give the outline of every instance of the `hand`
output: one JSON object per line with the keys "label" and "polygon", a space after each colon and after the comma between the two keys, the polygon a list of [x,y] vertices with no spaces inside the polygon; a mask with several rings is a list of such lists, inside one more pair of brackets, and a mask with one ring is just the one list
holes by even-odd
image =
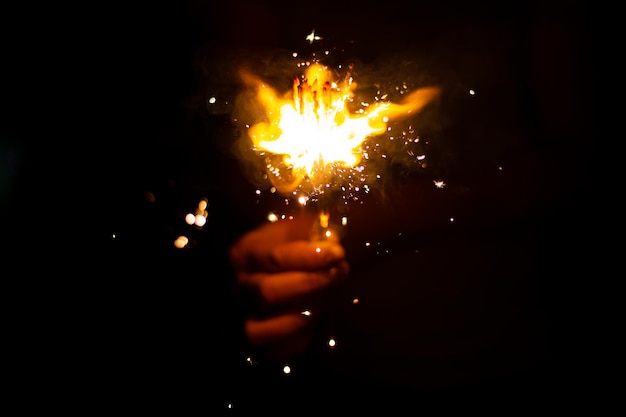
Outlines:
{"label": "hand", "polygon": [[[236,289],[246,309],[244,332],[248,341],[253,347],[263,350],[267,357],[274,360],[289,358],[304,351],[311,343],[314,327],[325,291],[346,278],[349,272],[349,266],[346,260],[344,247],[337,240],[313,240],[310,236],[317,219],[311,215],[304,215],[295,219],[265,224],[243,235],[230,249],[230,260],[235,272]],[[303,312],[311,312],[310,316]]]}

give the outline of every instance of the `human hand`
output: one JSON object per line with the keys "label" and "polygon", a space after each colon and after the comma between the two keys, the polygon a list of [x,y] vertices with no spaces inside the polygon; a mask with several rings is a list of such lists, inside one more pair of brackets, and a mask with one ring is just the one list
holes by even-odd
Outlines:
{"label": "human hand", "polygon": [[[230,261],[234,269],[237,294],[245,306],[244,333],[251,346],[262,350],[268,358],[275,360],[288,358],[302,352],[310,345],[314,331],[314,327],[325,292],[348,276],[349,267],[343,246],[337,240],[312,240],[311,235],[316,219],[310,215],[303,215],[297,218],[265,224],[243,235],[230,249]],[[311,312],[310,316],[302,312]]]}

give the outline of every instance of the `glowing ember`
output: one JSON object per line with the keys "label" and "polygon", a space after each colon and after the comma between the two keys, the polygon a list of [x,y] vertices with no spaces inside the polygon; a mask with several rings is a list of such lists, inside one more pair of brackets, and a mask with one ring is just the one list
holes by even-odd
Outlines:
{"label": "glowing ember", "polygon": [[435,87],[426,87],[410,93],[398,104],[380,100],[373,104],[362,103],[362,108],[353,112],[349,108],[356,84],[349,70],[342,81],[335,80],[333,71],[317,62],[307,66],[306,74],[300,77],[294,77],[292,90],[283,98],[270,86],[247,71],[242,71],[241,76],[245,83],[256,89],[256,97],[264,112],[264,120],[249,127],[248,134],[256,151],[269,156],[266,160],[266,170],[272,183],[280,193],[287,194],[306,183],[306,191],[310,193],[323,193],[325,189],[330,187],[336,176],[351,170],[359,171],[365,168],[360,163],[369,156],[362,145],[367,138],[385,133],[388,122],[412,116],[439,95],[439,89]]}

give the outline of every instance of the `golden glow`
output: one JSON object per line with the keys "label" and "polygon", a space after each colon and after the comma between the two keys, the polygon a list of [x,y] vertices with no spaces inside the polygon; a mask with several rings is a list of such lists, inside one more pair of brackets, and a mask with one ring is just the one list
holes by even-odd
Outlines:
{"label": "golden glow", "polygon": [[328,228],[329,222],[329,216],[328,212],[321,212],[319,216],[319,222],[321,227],[325,229]]}
{"label": "golden glow", "polygon": [[200,228],[204,227],[208,219],[209,213],[207,209],[208,205],[208,200],[204,199],[201,199],[198,204],[194,212],[195,213],[187,213],[185,216],[185,222],[190,225],[194,225]]}
{"label": "golden glow", "polygon": [[174,246],[179,249],[181,249],[187,246],[189,242],[189,239],[185,236],[179,236],[174,242]]}
{"label": "golden glow", "polygon": [[289,194],[305,180],[310,181],[314,190],[320,190],[331,181],[335,169],[351,169],[357,167],[364,157],[363,143],[367,138],[385,133],[389,122],[411,116],[439,95],[439,89],[435,87],[422,88],[406,95],[400,103],[381,101],[371,104],[364,105],[362,109],[354,113],[349,111],[348,104],[357,85],[350,75],[340,82],[334,79],[334,73],[328,68],[316,62],[308,66],[303,77],[294,77],[291,91],[283,98],[270,86],[247,71],[241,71],[241,77],[246,84],[256,89],[256,99],[263,109],[265,119],[249,127],[248,134],[256,151],[263,153],[267,152],[280,156],[280,160],[267,162],[266,168],[272,183],[281,194]]}
{"label": "golden glow", "polygon": [[199,214],[195,216],[195,220],[194,224],[199,227],[203,227],[206,223],[207,219],[205,215]]}

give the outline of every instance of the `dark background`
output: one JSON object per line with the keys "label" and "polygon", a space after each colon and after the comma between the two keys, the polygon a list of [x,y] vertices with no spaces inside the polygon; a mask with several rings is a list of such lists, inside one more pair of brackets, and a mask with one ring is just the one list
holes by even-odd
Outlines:
{"label": "dark background", "polygon": [[[8,6],[3,44],[7,71],[2,84],[6,105],[2,126],[2,214],[6,221],[6,305],[14,306],[9,317],[10,343],[19,358],[13,384],[19,393],[43,393],[57,407],[113,410],[129,402],[134,409],[219,409],[234,397],[250,408],[263,405],[264,386],[300,397],[270,371],[254,377],[239,369],[244,352],[236,331],[238,313],[228,294],[226,250],[231,239],[261,221],[263,213],[255,211],[251,185],[242,176],[236,159],[224,150],[221,139],[231,132],[225,116],[203,112],[207,92],[217,81],[201,74],[203,68],[222,68],[234,57],[305,48],[303,37],[313,29],[323,37],[322,47],[343,45],[366,65],[405,55],[419,60],[428,75],[443,84],[452,102],[468,84],[483,96],[480,106],[466,113],[463,101],[450,106],[448,133],[471,137],[463,125],[476,115],[488,121],[473,140],[513,131],[511,149],[522,144],[538,151],[552,181],[541,186],[546,210],[542,215],[550,261],[543,264],[551,279],[543,290],[556,331],[545,359],[560,376],[542,388],[542,398],[555,398],[551,406],[575,407],[589,404],[595,376],[595,351],[589,344],[598,335],[590,320],[594,296],[582,283],[599,275],[589,243],[596,237],[598,157],[594,14],[588,2],[539,1],[519,3],[446,1],[430,3],[392,1],[373,5],[342,5],[330,2],[294,4],[243,2],[222,3],[193,1],[141,5],[105,3],[84,7]],[[474,396],[497,390],[497,383],[414,391],[411,384],[351,381],[366,394],[346,394],[358,408],[373,391],[410,405],[416,400],[465,401]],[[179,215],[205,196],[211,196],[211,219],[206,229],[193,233],[194,251],[172,251],[171,238],[184,229]],[[506,153],[488,141],[472,150],[486,161]],[[515,383],[500,381],[520,389],[544,378],[539,365]],[[460,176],[466,171],[451,163],[450,171]],[[298,381],[308,389],[322,382]]]}

